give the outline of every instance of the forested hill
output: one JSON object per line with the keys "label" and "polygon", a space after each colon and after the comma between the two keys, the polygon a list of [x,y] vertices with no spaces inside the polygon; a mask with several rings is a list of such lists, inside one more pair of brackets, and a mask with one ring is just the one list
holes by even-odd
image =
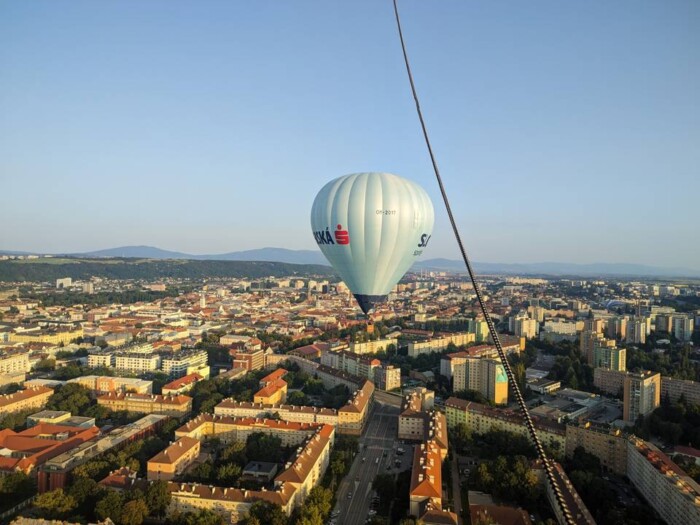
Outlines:
{"label": "forested hill", "polygon": [[17,282],[21,281],[42,282],[67,277],[84,280],[93,277],[112,279],[130,279],[153,280],[168,278],[191,278],[195,279],[211,277],[256,278],[271,276],[277,277],[292,276],[315,276],[334,277],[333,271],[329,266],[292,264],[286,263],[246,261],[180,260],[165,260],[126,258],[94,259],[79,258],[43,258],[0,261],[0,282]]}

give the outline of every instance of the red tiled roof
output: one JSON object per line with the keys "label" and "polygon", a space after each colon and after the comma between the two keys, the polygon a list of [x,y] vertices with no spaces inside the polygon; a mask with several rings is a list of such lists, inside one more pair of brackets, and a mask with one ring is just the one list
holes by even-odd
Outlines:
{"label": "red tiled roof", "polygon": [[174,380],[167,384],[162,387],[164,389],[171,390],[175,390],[188,385],[193,384],[203,379],[201,375],[195,372],[196,373],[189,374]]}
{"label": "red tiled roof", "polygon": [[23,400],[28,399],[48,393],[53,393],[53,389],[41,386],[34,387],[30,387],[11,394],[0,395],[0,407],[11,405]]}
{"label": "red tiled roof", "polygon": [[269,397],[273,395],[280,390],[287,386],[287,384],[283,379],[278,379],[271,383],[267,383],[265,387],[264,387],[254,394],[254,397]]}
{"label": "red tiled roof", "polygon": [[175,463],[185,454],[194,448],[200,443],[199,440],[185,436],[183,436],[148,461],[148,463],[155,463],[170,464]]}
{"label": "red tiled roof", "polygon": [[410,496],[416,496],[428,498],[442,498],[442,487],[441,468],[442,458],[438,447],[434,441],[430,440],[415,447],[410,488]]}
{"label": "red tiled roof", "polygon": [[260,382],[262,385],[274,382],[282,378],[287,374],[287,370],[281,368],[274,371],[261,379]]}

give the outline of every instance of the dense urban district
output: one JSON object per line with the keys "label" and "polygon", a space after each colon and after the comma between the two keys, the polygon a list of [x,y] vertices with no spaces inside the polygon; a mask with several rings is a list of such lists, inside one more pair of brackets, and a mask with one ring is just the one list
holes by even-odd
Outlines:
{"label": "dense urban district", "polygon": [[[92,523],[127,525],[152,524],[339,525],[383,524],[424,525],[564,523],[563,513],[527,435],[504,369],[468,281],[462,275],[433,272],[410,273],[369,320],[363,317],[344,283],[299,270],[289,277],[271,276],[145,279],[141,278],[61,277],[53,281],[4,283],[0,289],[0,521],[19,524]],[[482,283],[493,319],[568,508],[577,524],[700,524],[700,283],[691,281],[554,278],[486,276]]]}

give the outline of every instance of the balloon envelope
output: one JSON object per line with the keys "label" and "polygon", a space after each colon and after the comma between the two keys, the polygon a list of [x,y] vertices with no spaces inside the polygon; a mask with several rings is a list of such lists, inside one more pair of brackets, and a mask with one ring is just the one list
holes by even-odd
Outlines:
{"label": "balloon envelope", "polygon": [[316,196],[311,210],[311,224],[315,239],[322,252],[355,296],[361,309],[366,313],[377,303],[384,301],[394,286],[423,252],[429,242],[434,222],[433,206],[427,193],[416,183],[390,173],[360,173],[343,176],[327,183]]}

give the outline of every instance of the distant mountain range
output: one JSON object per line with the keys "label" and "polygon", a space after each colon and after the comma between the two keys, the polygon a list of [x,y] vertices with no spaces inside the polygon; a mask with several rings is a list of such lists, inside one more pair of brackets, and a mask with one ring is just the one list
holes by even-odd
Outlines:
{"label": "distant mountain range", "polygon": [[124,257],[158,259],[218,260],[227,261],[257,261],[280,262],[294,264],[317,264],[328,265],[327,261],[320,251],[308,250],[294,250],[269,247],[258,249],[216,254],[197,255],[165,250],[148,246],[127,246],[84,253],[68,254],[73,256],[86,257]]}
{"label": "distant mountain range", "polygon": [[[532,263],[500,263],[474,262],[475,269],[478,273],[489,274],[542,275],[591,277],[600,276],[659,277],[700,277],[700,271],[687,268],[650,266],[638,264],[616,263],[601,263],[583,264],[550,262]],[[126,246],[83,253],[63,254],[74,257],[105,258],[115,257],[126,258],[192,260],[229,261],[259,261],[298,264],[328,265],[327,261],[320,251],[312,250],[294,250],[270,247],[258,249],[216,254],[197,255],[165,250],[149,246]],[[465,272],[463,261],[437,258],[420,261],[414,266],[414,270],[425,269],[460,272]],[[29,255],[30,252],[0,251],[0,255]]]}

